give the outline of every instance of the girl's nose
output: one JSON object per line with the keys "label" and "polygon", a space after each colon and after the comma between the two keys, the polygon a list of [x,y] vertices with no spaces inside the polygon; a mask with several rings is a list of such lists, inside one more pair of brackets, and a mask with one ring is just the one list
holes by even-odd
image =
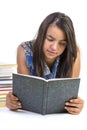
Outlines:
{"label": "girl's nose", "polygon": [[58,47],[58,42],[53,42],[52,47],[55,51]]}

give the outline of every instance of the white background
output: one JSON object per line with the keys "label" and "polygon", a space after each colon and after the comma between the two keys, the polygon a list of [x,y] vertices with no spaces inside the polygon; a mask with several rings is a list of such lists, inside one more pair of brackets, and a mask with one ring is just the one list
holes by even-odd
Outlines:
{"label": "white background", "polygon": [[86,15],[87,9],[86,10],[87,7],[86,0],[0,0],[0,63],[16,63],[16,51],[17,47],[20,43],[24,41],[31,40],[36,35],[39,26],[42,21],[48,14],[56,11],[63,12],[70,16],[73,22],[75,29],[77,41],[81,49],[81,74],[80,74],[82,78],[81,81],[81,85],[79,93],[86,101],[87,99],[87,95],[86,97],[87,89],[86,83],[87,79],[87,66],[86,50],[87,38],[87,13]]}

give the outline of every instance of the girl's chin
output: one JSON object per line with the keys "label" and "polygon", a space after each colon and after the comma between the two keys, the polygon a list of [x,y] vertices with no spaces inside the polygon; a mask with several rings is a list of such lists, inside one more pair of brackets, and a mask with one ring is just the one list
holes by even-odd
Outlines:
{"label": "girl's chin", "polygon": [[46,57],[46,59],[50,61],[55,61],[56,58],[51,56]]}

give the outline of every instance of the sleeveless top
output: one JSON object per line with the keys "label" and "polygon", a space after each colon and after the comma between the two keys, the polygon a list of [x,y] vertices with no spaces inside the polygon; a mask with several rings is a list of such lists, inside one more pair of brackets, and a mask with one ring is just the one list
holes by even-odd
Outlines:
{"label": "sleeveless top", "polygon": [[[27,41],[25,42],[24,42],[21,44],[23,47],[25,51],[26,61],[27,67],[29,68],[30,74],[30,75],[35,76],[35,74],[33,62],[33,54],[32,49],[33,43],[31,41]],[[48,79],[56,78],[57,66],[58,68],[59,61],[59,57],[58,57],[55,62],[52,69],[52,73],[50,70],[47,64],[45,62],[44,73],[43,78]]]}

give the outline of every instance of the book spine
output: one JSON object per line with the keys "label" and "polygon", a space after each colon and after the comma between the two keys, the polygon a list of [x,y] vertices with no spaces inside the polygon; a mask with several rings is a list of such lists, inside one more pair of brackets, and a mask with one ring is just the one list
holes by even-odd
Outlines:
{"label": "book spine", "polygon": [[48,82],[44,81],[43,82],[43,100],[42,113],[44,116],[46,114],[47,106],[47,96],[48,86]]}

